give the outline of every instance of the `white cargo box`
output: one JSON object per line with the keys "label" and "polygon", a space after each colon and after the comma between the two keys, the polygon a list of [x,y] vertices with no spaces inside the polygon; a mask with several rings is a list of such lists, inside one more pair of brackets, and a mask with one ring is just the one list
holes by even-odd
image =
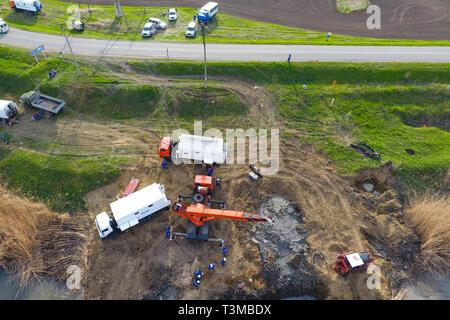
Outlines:
{"label": "white cargo box", "polygon": [[166,198],[164,185],[155,183],[133,193],[110,204],[111,210],[118,227],[122,231],[123,231],[139,223],[140,220],[166,207],[170,206],[171,201]]}
{"label": "white cargo box", "polygon": [[354,253],[352,254],[346,255],[346,257],[352,268],[358,267],[363,265],[364,263],[359,254],[358,253]]}
{"label": "white cargo box", "polygon": [[225,163],[227,155],[227,144],[221,139],[209,137],[182,134],[179,137],[179,141],[176,147],[176,159],[183,160],[183,159],[192,160],[209,164],[221,164]]}

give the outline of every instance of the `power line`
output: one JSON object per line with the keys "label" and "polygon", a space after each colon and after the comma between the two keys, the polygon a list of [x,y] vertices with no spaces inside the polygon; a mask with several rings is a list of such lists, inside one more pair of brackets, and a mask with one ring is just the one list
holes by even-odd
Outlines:
{"label": "power line", "polygon": [[71,47],[70,42],[69,42],[67,37],[63,26],[61,26],[63,34],[64,34],[65,39],[70,51],[73,58],[75,64],[78,71],[78,74],[81,75],[81,73],[77,62],[74,54]]}

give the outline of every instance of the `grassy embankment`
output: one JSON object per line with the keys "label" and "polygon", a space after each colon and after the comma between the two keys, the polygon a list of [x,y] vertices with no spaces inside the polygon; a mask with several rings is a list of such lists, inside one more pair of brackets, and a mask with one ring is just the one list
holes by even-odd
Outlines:
{"label": "grassy embankment", "polygon": [[[223,14],[219,14],[217,20],[208,26],[208,42],[225,43],[285,44],[339,45],[446,45],[450,45],[450,41],[430,41],[410,40],[380,39],[338,35],[333,35],[328,41],[326,33],[254,21]],[[160,15],[164,9],[167,13],[167,8],[155,7],[123,7],[127,21],[126,25],[115,19],[114,6],[105,6],[93,5],[89,14],[87,5],[80,5],[82,19],[86,24],[86,30],[82,33],[70,32],[70,35],[83,37],[132,40],[130,41],[142,40],[141,31],[147,19],[151,16],[160,18],[169,24],[166,31],[158,31],[157,35],[143,41],[167,41],[200,42],[201,38],[185,39],[185,29],[196,13],[196,9],[178,8],[178,21],[172,23]],[[68,18],[72,16],[74,12],[67,9],[75,4],[61,2],[56,0],[46,0],[43,4],[43,11],[37,15],[27,15],[23,13],[14,13],[9,7],[8,2],[0,3],[3,18],[12,27],[33,31],[61,35],[61,25],[66,26]]]}
{"label": "grassy embankment", "polygon": [[[277,108],[287,129],[283,132],[285,138],[295,138],[302,142],[311,142],[336,162],[339,173],[349,173],[366,166],[374,167],[378,165],[377,161],[369,159],[349,149],[349,143],[365,142],[377,150],[383,161],[393,160],[396,173],[408,187],[423,190],[427,188],[445,190],[443,178],[450,166],[450,136],[448,125],[450,118],[450,91],[448,85],[450,81],[450,64],[427,64],[407,63],[403,64],[357,63],[296,63],[289,66],[284,63],[209,63],[208,70],[210,75],[227,75],[251,80],[268,86],[276,94]],[[137,70],[169,75],[202,75],[202,63],[171,62],[170,69],[166,63],[155,63],[129,62]],[[405,149],[415,150],[415,155],[408,154]],[[413,122],[417,127],[410,126]]]}
{"label": "grassy embankment", "polygon": [[[297,63],[289,65],[282,63],[209,63],[208,74],[248,79],[266,86],[275,93],[277,110],[282,120],[280,127],[284,139],[291,139],[300,143],[312,143],[336,162],[339,173],[349,173],[366,166],[378,166],[377,162],[352,151],[347,144],[364,141],[376,149],[384,161],[392,160],[398,175],[406,185],[416,189],[432,188],[443,189],[443,177],[450,164],[450,150],[444,146],[450,145],[450,135],[447,131],[449,119],[449,64],[387,64]],[[80,112],[93,121],[145,122],[157,131],[169,124],[180,127],[187,127],[196,119],[204,119],[207,126],[232,127],[251,122],[252,117],[237,95],[217,86],[221,83],[212,81],[210,89],[205,92],[198,80],[204,71],[201,63],[171,61],[170,66],[165,62],[129,62],[130,66],[139,72],[135,79],[121,79],[119,73],[85,60],[81,61],[82,77],[77,76],[73,64],[59,63],[57,78],[48,82],[45,72],[56,64],[56,59],[48,59],[33,67],[27,52],[0,47],[0,86],[3,94],[16,99],[25,91],[33,89],[38,82],[42,92],[64,98],[69,103],[62,114],[51,121],[66,120]],[[115,179],[119,172],[116,165],[122,162],[113,151],[93,157],[78,158],[75,151],[65,150],[74,153],[72,157],[55,157],[48,152],[64,148],[57,143],[39,143],[39,136],[36,140],[20,150],[15,142],[7,149],[3,148],[0,163],[2,178],[12,188],[42,200],[58,211],[71,210],[84,207],[84,193]],[[191,79],[177,79],[173,85],[162,84],[155,86],[142,82],[146,74],[175,75]],[[405,149],[414,149],[415,155],[408,154]]]}
{"label": "grassy embankment", "polygon": [[[43,60],[37,65],[25,50],[0,47],[0,97],[17,102],[22,93],[38,88],[43,93],[63,98],[68,104],[58,116],[49,121],[85,121],[107,123],[114,121],[131,123],[142,120],[157,131],[161,128],[161,123],[167,123],[168,127],[181,127],[190,128],[194,119],[203,119],[209,121],[211,126],[221,123],[238,122],[247,113],[247,109],[233,92],[216,86],[212,83],[206,93],[196,81],[189,80],[188,85],[180,81],[169,88],[151,85],[151,81],[143,79],[120,79],[121,72],[116,73],[96,62],[85,60],[79,61],[82,75],[78,76],[73,64],[53,58]],[[8,138],[11,142],[9,147],[4,146],[0,150],[0,177],[9,188],[27,196],[45,202],[51,209],[62,212],[85,209],[84,194],[91,190],[114,181],[120,173],[119,167],[126,162],[126,153],[133,153],[135,146],[127,146],[118,154],[113,147],[103,146],[101,154],[87,155],[81,149],[60,143],[56,135],[50,142],[34,134],[23,137],[16,137],[11,129]],[[47,72],[56,66],[57,77],[48,81]],[[27,119],[22,119],[21,127],[28,125]]]}

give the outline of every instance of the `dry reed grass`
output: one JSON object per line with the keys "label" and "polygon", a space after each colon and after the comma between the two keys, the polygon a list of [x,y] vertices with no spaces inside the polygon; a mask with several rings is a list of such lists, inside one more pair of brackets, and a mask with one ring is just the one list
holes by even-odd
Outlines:
{"label": "dry reed grass", "polygon": [[44,277],[50,277],[60,281],[67,277],[66,271],[68,266],[72,264],[78,264],[83,258],[85,252],[86,236],[81,222],[72,220],[66,215],[57,215],[42,204],[32,202],[24,198],[11,194],[0,186],[0,267],[9,273],[18,277],[18,284],[22,289],[31,279],[40,279]]}
{"label": "dry reed grass", "polygon": [[450,197],[448,194],[443,196],[426,195],[421,197],[414,197],[409,206],[405,211],[406,217],[408,221],[421,238],[422,242],[421,247],[421,260],[425,269],[436,274],[438,274],[450,272]]}

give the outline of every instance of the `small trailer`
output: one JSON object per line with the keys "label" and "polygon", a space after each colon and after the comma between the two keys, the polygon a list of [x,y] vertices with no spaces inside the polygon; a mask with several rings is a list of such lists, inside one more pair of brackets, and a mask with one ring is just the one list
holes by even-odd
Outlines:
{"label": "small trailer", "polygon": [[48,117],[52,116],[59,113],[61,109],[65,106],[65,100],[59,99],[42,94],[38,91],[30,91],[30,92],[23,94],[20,99],[20,102],[25,106],[36,109],[43,112]]}
{"label": "small trailer", "polygon": [[97,215],[95,220],[98,231],[101,238],[107,238],[111,233],[124,231],[132,227],[148,220],[149,216],[158,211],[170,206],[171,201],[166,198],[164,185],[155,183],[138,191],[132,193],[125,197],[111,203],[110,206],[112,213],[112,217],[105,212],[103,212]]}
{"label": "small trailer", "polygon": [[227,154],[227,144],[222,139],[203,136],[198,136],[183,134],[179,136],[179,141],[174,143],[171,137],[164,137],[161,142],[159,149],[159,157],[167,160],[178,161],[193,160],[197,163],[216,164],[223,164],[226,162]]}

